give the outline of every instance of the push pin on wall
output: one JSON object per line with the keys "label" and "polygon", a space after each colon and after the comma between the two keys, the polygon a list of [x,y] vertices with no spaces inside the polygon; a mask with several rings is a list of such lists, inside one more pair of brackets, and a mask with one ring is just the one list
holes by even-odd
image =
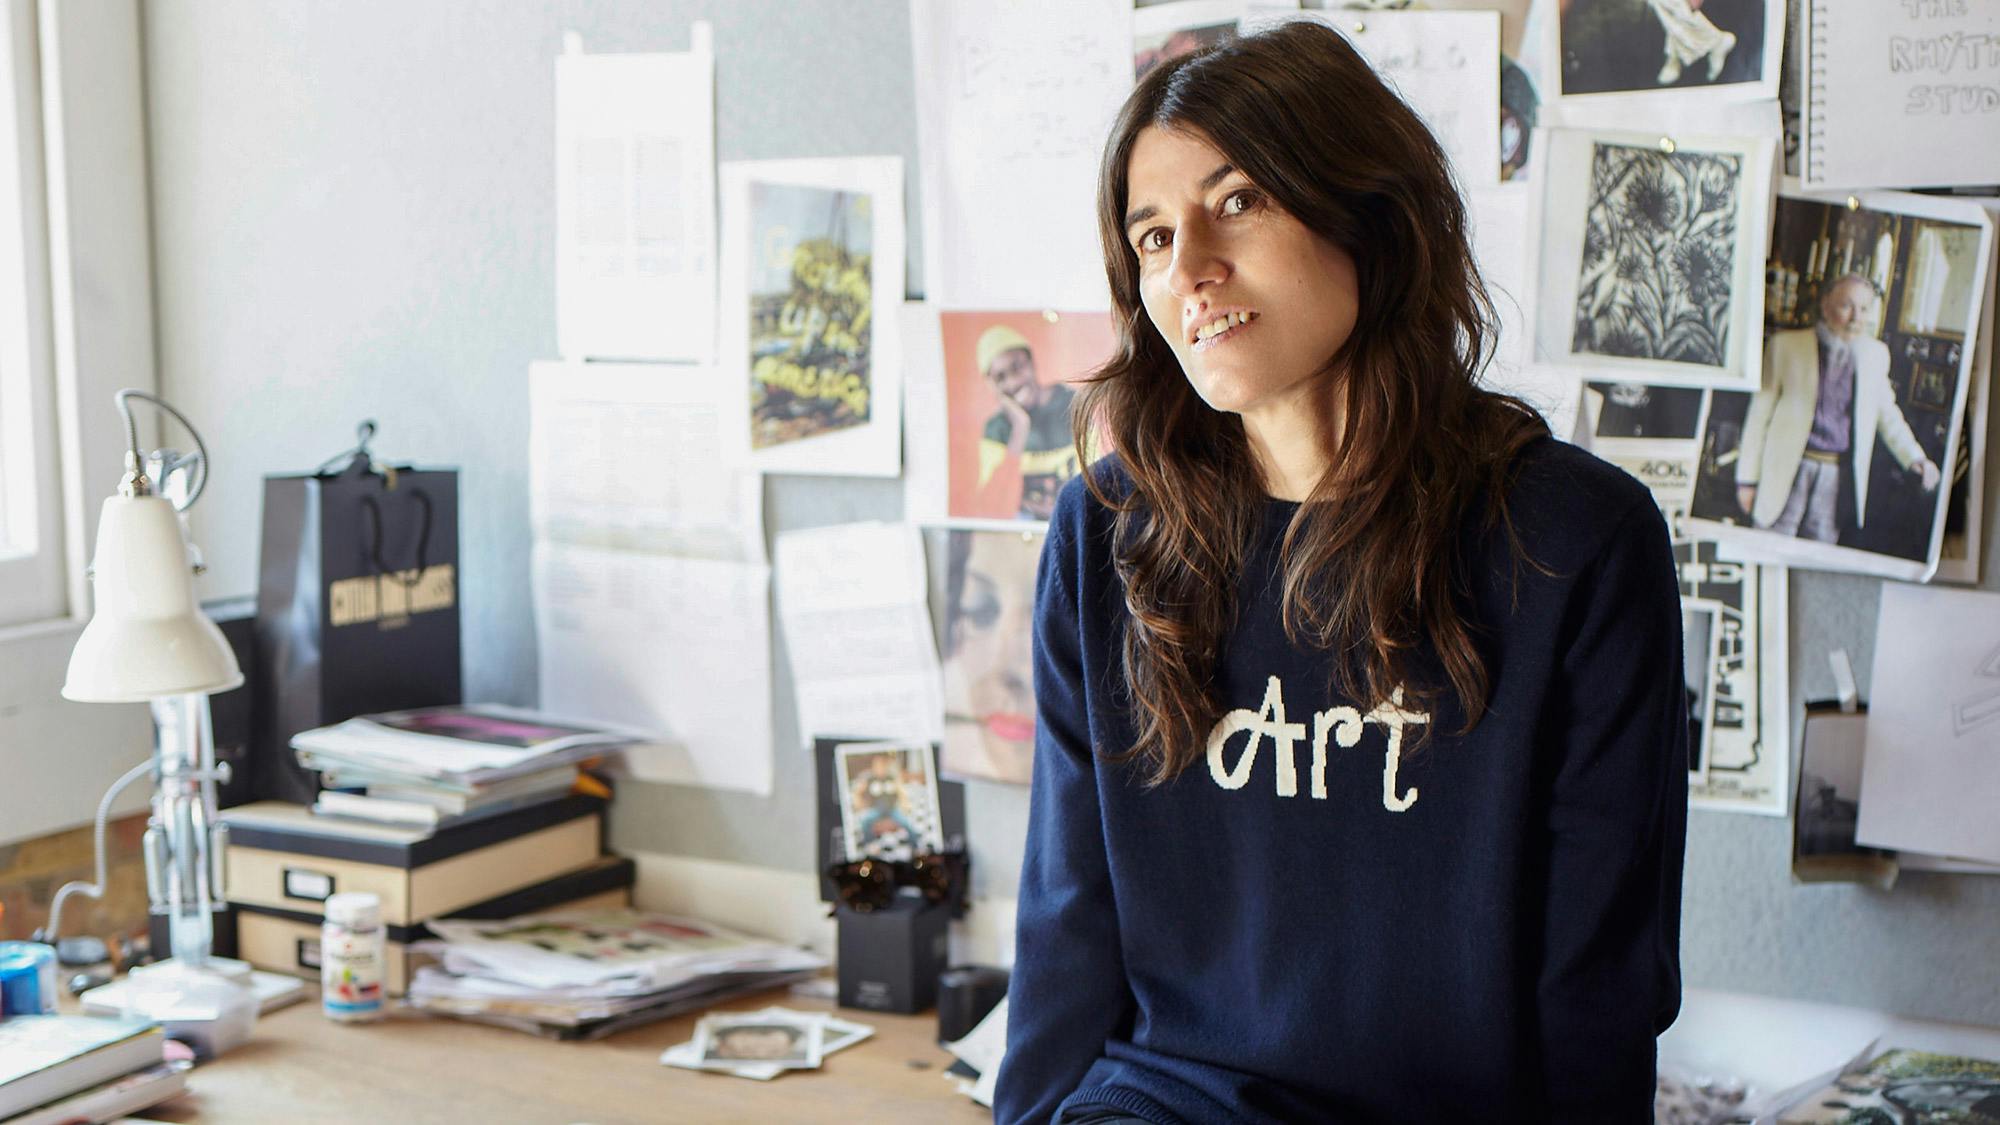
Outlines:
{"label": "push pin on wall", "polygon": [[1674,154],[1677,150],[1677,146],[1675,142],[1672,138],[1666,136],[1662,136],[1659,141],[1659,147],[1662,152],[1669,155]]}
{"label": "push pin on wall", "polygon": [[1853,195],[1849,195],[1846,200],[1846,205],[1850,211],[1858,211],[1861,207],[1861,203],[1857,197]]}

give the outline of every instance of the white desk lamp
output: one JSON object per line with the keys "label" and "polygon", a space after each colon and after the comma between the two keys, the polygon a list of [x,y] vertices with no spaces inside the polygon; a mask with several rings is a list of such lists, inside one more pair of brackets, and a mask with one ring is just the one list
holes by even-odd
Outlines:
{"label": "white desk lamp", "polygon": [[[104,823],[115,794],[148,771],[157,782],[143,848],[151,910],[167,917],[172,960],[134,972],[125,995],[127,1009],[168,1023],[170,1032],[214,1054],[246,1037],[257,1012],[244,964],[212,957],[213,910],[221,898],[221,868],[227,830],[216,817],[215,784],[228,779],[228,766],[216,764],[207,694],[239,687],[244,679],[225,637],[197,607],[192,580],[201,567],[183,532],[181,513],[198,498],[207,481],[209,460],[199,435],[180,412],[151,394],[127,388],[115,396],[127,426],[126,472],[117,491],[102,507],[92,573],[96,610],[72,651],[62,695],[77,702],[149,702],[158,734],[152,759],[116,781],[100,803],[96,824],[97,883],[69,883],[59,890],[49,912],[49,941],[55,942],[63,900],[72,892],[101,897],[104,880]],[[191,458],[165,449],[142,458],[129,398],[149,401],[182,422],[198,450]],[[163,494],[175,473],[185,500],[177,504]]]}

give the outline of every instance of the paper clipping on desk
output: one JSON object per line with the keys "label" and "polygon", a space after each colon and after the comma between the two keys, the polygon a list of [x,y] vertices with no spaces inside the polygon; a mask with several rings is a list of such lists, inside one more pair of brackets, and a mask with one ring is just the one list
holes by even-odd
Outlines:
{"label": "paper clipping on desk", "polygon": [[1301,19],[1323,23],[1343,35],[1437,136],[1460,183],[1469,187],[1488,186],[1500,182],[1500,140],[1496,125],[1500,118],[1500,13],[1496,11],[1326,11],[1272,12],[1265,9],[1243,22],[1245,35]]}
{"label": "paper clipping on desk", "polygon": [[1104,310],[1110,307],[1096,225],[1095,188],[1101,148],[1115,114],[1132,87],[1131,0],[1056,0],[995,4],[980,0],[914,0],[909,6],[923,206],[924,274],[928,298],[943,307]]}
{"label": "paper clipping on desk", "polygon": [[531,522],[535,538],[575,545],[741,563],[765,562],[761,477],[728,462],[722,442],[716,368],[704,365],[536,362],[529,369]]}
{"label": "paper clipping on desk", "polygon": [[1006,1048],[1008,997],[1003,997],[979,1024],[962,1038],[944,1045],[947,1050],[979,1074],[976,1082],[960,1082],[960,1089],[979,1104],[991,1107],[1000,1068]]}
{"label": "paper clipping on desk", "polygon": [[796,697],[801,739],[809,746],[817,736],[896,739],[929,745],[942,740],[944,703],[941,672],[927,601],[928,578],[920,532],[906,524],[862,523],[790,531],[778,535],[775,551],[779,606]]}
{"label": "paper clipping on desk", "polygon": [[[816,1069],[825,1059],[874,1035],[875,1028],[826,1013],[799,1011],[778,1006],[747,1012],[712,1012],[698,1023],[695,1038],[668,1048],[660,1055],[661,1064],[764,1081],[780,1077],[787,1069]],[[809,1067],[782,1055],[796,1055],[801,1041],[816,1040],[815,1060]]]}
{"label": "paper clipping on desk", "polygon": [[836,159],[741,161],[721,165],[721,396],[731,459],[763,471],[891,477],[901,474],[902,334],[896,318],[905,290],[903,163],[898,156]]}
{"label": "paper clipping on desk", "polygon": [[714,58],[710,24],[692,24],[690,52],[589,54],[573,49],[555,60],[557,344],[563,357],[711,361],[715,354],[715,181]]}
{"label": "paper clipping on desk", "polygon": [[1689,677],[1691,753],[1690,800],[1694,808],[1784,816],[1788,810],[1790,742],[1787,669],[1788,571],[1725,558],[1715,540],[1701,536],[1687,520],[1702,450],[1699,440],[1710,392],[1699,388],[1592,382],[1585,386],[1581,429],[1593,452],[1622,468],[1648,487],[1668,524],[1685,605],[1694,611],[1687,620],[1707,626],[1699,639],[1691,629],[1685,643],[1710,653],[1709,674]]}
{"label": "paper clipping on desk", "polygon": [[1885,582],[1881,592],[1856,837],[1864,845],[2000,864],[2000,819],[1993,816],[1993,797],[2000,789],[2000,619],[2000,594]]}
{"label": "paper clipping on desk", "polygon": [[1882,1051],[1863,1065],[1846,1068],[1838,1076],[1797,1098],[1775,1114],[1776,1125],[1871,1125],[1875,1122],[1909,1122],[1915,1125],[1977,1122],[1991,1117],[1981,1109],[2000,1098],[2000,1060],[1898,1048]]}
{"label": "paper clipping on desk", "polygon": [[769,795],[773,783],[769,598],[770,568],[760,564],[694,559],[539,541],[534,545],[531,569],[538,638],[540,699],[548,709],[594,716],[647,733],[650,741],[627,748],[624,765],[636,779]]}

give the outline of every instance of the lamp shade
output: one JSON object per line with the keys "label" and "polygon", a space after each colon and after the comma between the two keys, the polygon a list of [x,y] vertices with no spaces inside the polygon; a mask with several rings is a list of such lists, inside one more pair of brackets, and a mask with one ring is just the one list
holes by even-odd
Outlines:
{"label": "lamp shade", "polygon": [[215,624],[200,612],[195,600],[187,547],[175,509],[164,496],[117,496],[107,497],[101,511],[93,573],[95,612],[72,651],[62,696],[82,702],[141,702],[179,694],[218,692],[239,686],[244,678],[228,644]]}

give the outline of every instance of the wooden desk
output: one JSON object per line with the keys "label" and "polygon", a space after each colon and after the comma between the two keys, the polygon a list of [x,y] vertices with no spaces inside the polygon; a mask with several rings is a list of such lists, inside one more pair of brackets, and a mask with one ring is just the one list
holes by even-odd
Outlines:
{"label": "wooden desk", "polygon": [[953,1058],[935,1044],[935,1015],[902,1016],[846,1010],[780,990],[721,1004],[719,1010],[749,1010],[772,1005],[837,1014],[875,1027],[876,1035],[827,1059],[819,1070],[792,1072],[767,1083],[664,1066],[657,1059],[664,1048],[691,1038],[698,1013],[626,1031],[595,1042],[555,1042],[519,1032],[400,1011],[374,1024],[340,1025],[322,1017],[314,989],[306,1000],[261,1017],[251,1041],[189,1073],[189,1093],[139,1115],[170,1122],[235,1123],[503,1123],[529,1125],[642,1122],[910,1122],[990,1125],[991,1113],[965,1096],[941,1073]]}

